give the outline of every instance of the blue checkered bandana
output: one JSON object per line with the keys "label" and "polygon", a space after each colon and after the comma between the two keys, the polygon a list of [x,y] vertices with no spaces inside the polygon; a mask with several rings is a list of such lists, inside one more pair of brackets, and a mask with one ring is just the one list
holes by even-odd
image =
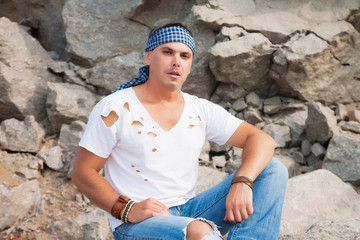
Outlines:
{"label": "blue checkered bandana", "polygon": [[[194,56],[196,51],[196,47],[194,39],[186,29],[180,26],[172,26],[163,28],[156,31],[149,37],[145,51],[152,51],[158,46],[165,43],[174,42],[180,42],[186,44],[192,51]],[[145,65],[139,69],[139,76],[119,86],[114,92],[123,89],[139,85],[147,81],[149,76],[149,66]]]}

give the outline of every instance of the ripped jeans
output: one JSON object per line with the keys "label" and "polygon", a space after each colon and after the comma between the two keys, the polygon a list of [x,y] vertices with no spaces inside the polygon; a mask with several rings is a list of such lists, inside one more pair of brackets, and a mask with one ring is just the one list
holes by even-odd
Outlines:
{"label": "ripped jeans", "polygon": [[230,175],[227,179],[198,195],[184,204],[179,206],[171,207],[169,210],[173,216],[160,216],[151,218],[136,224],[123,224],[116,228],[113,234],[116,240],[167,240],[186,239],[186,228],[189,223],[197,219],[206,220],[213,227],[214,231],[209,233],[201,239],[206,240],[223,239],[221,236],[229,232],[227,240],[244,239],[260,239],[273,240],[278,239],[283,201],[285,196],[288,174],[287,170],[284,165],[276,159],[272,159],[265,169],[261,173],[254,182],[253,197],[253,204],[254,212],[248,219],[238,223],[232,224],[223,220],[226,212],[225,203],[232,179],[234,174]]}

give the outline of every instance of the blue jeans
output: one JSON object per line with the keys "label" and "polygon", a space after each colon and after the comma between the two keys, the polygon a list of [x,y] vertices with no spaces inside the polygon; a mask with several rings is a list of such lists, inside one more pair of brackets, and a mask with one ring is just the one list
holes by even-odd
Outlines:
{"label": "blue jeans", "polygon": [[238,223],[232,224],[223,220],[226,212],[225,203],[228,192],[231,185],[231,181],[235,173],[231,175],[225,180],[191,199],[183,205],[173,207],[169,209],[170,213],[174,216],[160,216],[151,218],[136,224],[123,224],[116,228],[113,233],[116,240],[145,240],[143,239],[161,240],[186,239],[186,227],[190,222],[198,219],[209,222],[215,230],[202,238],[203,240],[222,239],[221,235],[228,233],[228,240],[241,239],[263,239],[267,240],[278,239],[283,202],[285,194],[288,176],[288,172],[285,166],[276,159],[273,158],[267,166],[261,173],[254,182],[253,197],[253,204],[254,212],[248,219]]}

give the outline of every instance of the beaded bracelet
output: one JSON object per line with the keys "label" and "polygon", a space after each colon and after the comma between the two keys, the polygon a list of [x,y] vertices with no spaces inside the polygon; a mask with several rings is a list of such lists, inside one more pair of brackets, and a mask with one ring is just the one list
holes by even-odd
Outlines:
{"label": "beaded bracelet", "polygon": [[129,201],[126,205],[121,217],[121,220],[125,223],[129,223],[128,220],[128,216],[130,211],[132,207],[135,203],[134,201],[130,200]]}
{"label": "beaded bracelet", "polygon": [[249,178],[244,176],[237,176],[239,177],[234,177],[231,182],[231,185],[235,183],[243,183],[247,185],[252,189],[253,189],[254,185],[253,181]]}

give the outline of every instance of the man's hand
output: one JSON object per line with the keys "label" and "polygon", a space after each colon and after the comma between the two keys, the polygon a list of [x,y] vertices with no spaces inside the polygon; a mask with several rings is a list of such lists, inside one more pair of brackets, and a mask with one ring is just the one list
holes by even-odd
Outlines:
{"label": "man's hand", "polygon": [[252,194],[252,190],[250,187],[243,183],[234,183],[230,188],[229,193],[226,200],[226,217],[225,215],[224,221],[228,221],[232,223],[239,222],[240,222],[247,219],[249,215],[251,215],[253,212],[252,198],[253,198]]}
{"label": "man's hand", "polygon": [[165,215],[170,216],[169,208],[167,207],[163,204],[155,199],[151,198],[142,201],[134,204],[130,211],[129,215],[128,216],[128,221],[132,223],[137,223],[145,220],[152,217]]}

